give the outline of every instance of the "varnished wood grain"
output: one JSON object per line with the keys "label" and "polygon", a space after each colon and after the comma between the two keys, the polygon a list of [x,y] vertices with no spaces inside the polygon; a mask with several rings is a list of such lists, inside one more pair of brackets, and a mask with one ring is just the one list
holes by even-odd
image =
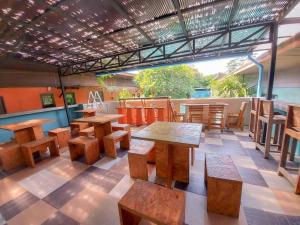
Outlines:
{"label": "varnished wood grain", "polygon": [[128,150],[130,147],[130,143],[129,138],[128,131],[118,130],[119,131],[114,131],[114,132],[108,135],[103,138],[104,146],[106,155],[110,157],[115,158],[117,157],[117,152],[116,148],[115,143],[120,142],[120,147],[125,150]]}
{"label": "varnished wood grain", "polygon": [[125,195],[121,199],[118,204],[121,225],[134,225],[138,224],[141,219],[146,219],[156,224],[165,225],[183,225],[185,216],[185,193],[178,190],[173,190],[162,187],[148,182],[142,181],[136,181],[133,185]]}
{"label": "varnished wood grain", "polygon": [[11,131],[15,131],[24,129],[32,127],[39,126],[46,123],[50,123],[54,121],[50,119],[33,119],[31,120],[24,121],[22,122],[9,124],[0,126],[0,129],[10,130]]}
{"label": "varnished wood grain", "polygon": [[95,123],[99,124],[103,124],[111,121],[116,120],[123,117],[125,115],[117,114],[107,114],[101,113],[103,114],[99,114],[96,116],[90,117],[77,119],[74,121],[81,122],[90,123],[95,124]]}
{"label": "varnished wood grain", "polygon": [[7,171],[10,170],[14,169],[25,164],[22,153],[20,144],[13,142],[8,142],[0,145],[0,159],[2,166],[3,170]]}
{"label": "varnished wood grain", "polygon": [[205,179],[207,187],[207,211],[217,213],[234,217],[238,217],[240,208],[242,189],[242,180],[237,169],[234,164],[230,157],[230,156],[225,155],[205,154]]}
{"label": "varnished wood grain", "polygon": [[184,145],[190,147],[198,147],[200,143],[200,138],[202,130],[202,124],[181,123],[173,122],[156,122],[136,133],[132,134],[132,138],[140,139],[163,142],[170,144],[180,145]]}
{"label": "varnished wood grain", "polygon": [[58,128],[48,131],[48,135],[51,136],[56,137],[57,139],[58,144],[60,148],[62,148],[68,146],[68,142],[71,137],[70,128],[68,127],[64,128]]}

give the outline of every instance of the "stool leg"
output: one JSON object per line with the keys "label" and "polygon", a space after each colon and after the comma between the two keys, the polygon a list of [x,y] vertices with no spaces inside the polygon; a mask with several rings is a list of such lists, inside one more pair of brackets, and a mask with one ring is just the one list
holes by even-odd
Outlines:
{"label": "stool leg", "polygon": [[53,156],[60,156],[59,150],[58,148],[57,139],[55,138],[54,140],[50,142],[49,151],[50,149],[50,155]]}
{"label": "stool leg", "polygon": [[124,136],[120,142],[120,145],[121,149],[125,149],[126,150],[130,149],[130,144],[129,135],[127,134],[128,135]]}
{"label": "stool leg", "polygon": [[278,142],[279,148],[280,151],[281,149],[281,147],[283,142],[283,138],[284,134],[285,124],[281,124],[280,127],[280,133]]}
{"label": "stool leg", "polygon": [[22,148],[22,152],[25,159],[26,164],[29,166],[34,168],[35,166],[35,162],[32,154],[30,149],[26,148]]}
{"label": "stool leg", "polygon": [[295,154],[297,146],[297,140],[295,139],[292,140],[291,150],[290,157],[290,161],[294,161]]}
{"label": "stool leg", "polygon": [[275,132],[273,140],[273,144],[277,144],[279,139],[279,129],[280,125],[278,124],[276,124],[275,127]]}
{"label": "stool leg", "polygon": [[104,146],[106,155],[113,158],[117,158],[117,153],[114,141],[109,139],[105,139],[104,137]]}
{"label": "stool leg", "polygon": [[191,148],[191,165],[193,166],[194,165],[195,155],[195,149],[193,148]]}
{"label": "stool leg", "polygon": [[289,141],[290,137],[289,136],[285,134],[283,140],[283,146],[282,146],[280,159],[279,166],[281,167],[285,167],[286,165],[287,157],[288,153]]}
{"label": "stool leg", "polygon": [[85,159],[87,164],[90,165],[96,162],[100,157],[99,147],[98,142],[96,142],[89,145],[86,145],[84,150],[85,152]]}
{"label": "stool leg", "polygon": [[270,150],[271,135],[272,129],[272,123],[268,123],[267,127],[266,138],[265,143],[265,147],[264,158],[267,159],[269,158]]}
{"label": "stool leg", "polygon": [[128,156],[128,160],[130,173],[130,177],[144,180],[148,181],[148,172],[147,163],[147,159],[145,156],[136,154],[129,153]]}

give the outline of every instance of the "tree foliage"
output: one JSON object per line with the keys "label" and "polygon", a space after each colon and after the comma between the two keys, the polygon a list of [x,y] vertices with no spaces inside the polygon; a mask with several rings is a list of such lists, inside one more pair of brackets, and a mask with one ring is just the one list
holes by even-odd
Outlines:
{"label": "tree foliage", "polygon": [[131,98],[133,97],[133,95],[129,90],[124,88],[123,90],[118,93],[118,99],[122,99]]}
{"label": "tree foliage", "polygon": [[141,70],[135,77],[135,81],[139,87],[146,97],[165,96],[170,96],[173,98],[185,98],[190,97],[193,91],[197,81],[201,75],[196,69],[191,67],[187,65],[177,65],[173,66],[158,67],[151,69]]}
{"label": "tree foliage", "polygon": [[97,81],[101,87],[105,87],[105,80],[112,77],[114,75],[108,74],[104,75],[102,75],[97,77]]}
{"label": "tree foliage", "polygon": [[248,89],[246,83],[237,75],[230,75],[232,76],[228,76],[221,80],[214,80],[212,81],[210,86],[212,91],[212,95],[215,97],[244,97],[248,95],[247,91]]}

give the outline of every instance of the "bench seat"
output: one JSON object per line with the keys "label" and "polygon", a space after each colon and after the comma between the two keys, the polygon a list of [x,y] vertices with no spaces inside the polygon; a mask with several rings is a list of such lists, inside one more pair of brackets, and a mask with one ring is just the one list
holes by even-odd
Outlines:
{"label": "bench seat", "polygon": [[94,129],[93,125],[92,127],[89,127],[79,131],[79,135],[82,136],[90,137],[95,135]]}
{"label": "bench seat", "polygon": [[122,124],[115,122],[113,123],[112,124],[112,130],[115,131],[121,130],[128,131],[129,139],[131,139],[131,134],[130,125],[128,124]]}
{"label": "bench seat", "polygon": [[141,220],[146,220],[151,222],[155,224],[166,225],[183,225],[185,216],[185,192],[173,189],[169,189],[149,182],[138,180],[132,186],[129,190],[121,199],[118,203],[119,212],[121,225],[138,225]]}
{"label": "bench seat", "polygon": [[80,136],[72,139],[68,141],[69,147],[70,157],[72,161],[73,161],[83,156],[85,157],[85,159],[86,163],[90,165],[96,162],[100,157],[99,144],[98,139],[93,137]]}
{"label": "bench seat", "polygon": [[79,131],[89,127],[91,126],[87,123],[81,122],[73,122],[71,123],[70,124],[71,132],[72,136],[77,136],[79,135]]}
{"label": "bench seat", "polygon": [[240,206],[242,190],[242,179],[230,156],[226,155],[206,154],[205,157],[205,180],[207,187],[207,211],[221,214],[233,217],[238,217],[239,215]]}
{"label": "bench seat", "polygon": [[68,146],[68,142],[71,137],[70,128],[71,127],[66,127],[64,128],[58,128],[51,130],[48,131],[48,135],[57,138],[57,141],[60,149],[61,148]]}
{"label": "bench seat", "polygon": [[106,155],[110,157],[115,158],[117,157],[117,152],[115,144],[118,142],[120,142],[120,146],[122,150],[123,149],[128,150],[130,147],[130,142],[129,138],[128,131],[118,130],[119,131],[115,131],[108,135],[103,138],[104,146]]}
{"label": "bench seat", "polygon": [[40,139],[29,142],[21,145],[22,151],[25,161],[28,166],[35,167],[35,161],[34,163],[33,153],[37,152],[42,151],[48,148],[50,151],[50,155],[53,156],[60,156],[56,138],[54,137],[48,137],[47,136]]}
{"label": "bench seat", "polygon": [[18,143],[14,142],[8,142],[0,144],[0,166],[1,164],[4,171],[8,171],[16,168],[25,164],[22,153],[21,148],[21,147]]}
{"label": "bench seat", "polygon": [[130,146],[132,147],[131,148],[128,152],[128,160],[130,173],[130,177],[144,180],[148,180],[148,170],[147,163],[149,155],[151,155],[151,152],[154,152],[154,149],[155,143],[151,141],[138,140],[134,140],[134,144]]}

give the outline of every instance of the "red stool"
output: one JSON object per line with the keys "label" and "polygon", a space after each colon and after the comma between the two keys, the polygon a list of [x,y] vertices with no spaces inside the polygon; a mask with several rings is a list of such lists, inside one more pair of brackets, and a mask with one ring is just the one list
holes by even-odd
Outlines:
{"label": "red stool", "polygon": [[134,109],[137,111],[135,112],[136,114],[136,124],[135,122],[136,126],[140,126],[143,125],[143,109],[140,107]]}
{"label": "red stool", "polygon": [[127,117],[126,108],[124,107],[120,107],[116,109],[118,110],[118,114],[121,114],[125,116],[123,117],[118,119],[118,123],[122,124],[126,124],[127,122]]}
{"label": "red stool", "polygon": [[165,108],[157,108],[157,117],[158,121],[165,121]]}
{"label": "red stool", "polygon": [[146,117],[146,121],[147,125],[152,124],[154,121],[155,123],[155,111],[153,107],[146,107],[145,110]]}
{"label": "red stool", "polygon": [[136,118],[135,113],[136,115],[135,110],[136,112],[135,108],[127,108],[127,123],[131,125],[135,125],[135,116]]}

